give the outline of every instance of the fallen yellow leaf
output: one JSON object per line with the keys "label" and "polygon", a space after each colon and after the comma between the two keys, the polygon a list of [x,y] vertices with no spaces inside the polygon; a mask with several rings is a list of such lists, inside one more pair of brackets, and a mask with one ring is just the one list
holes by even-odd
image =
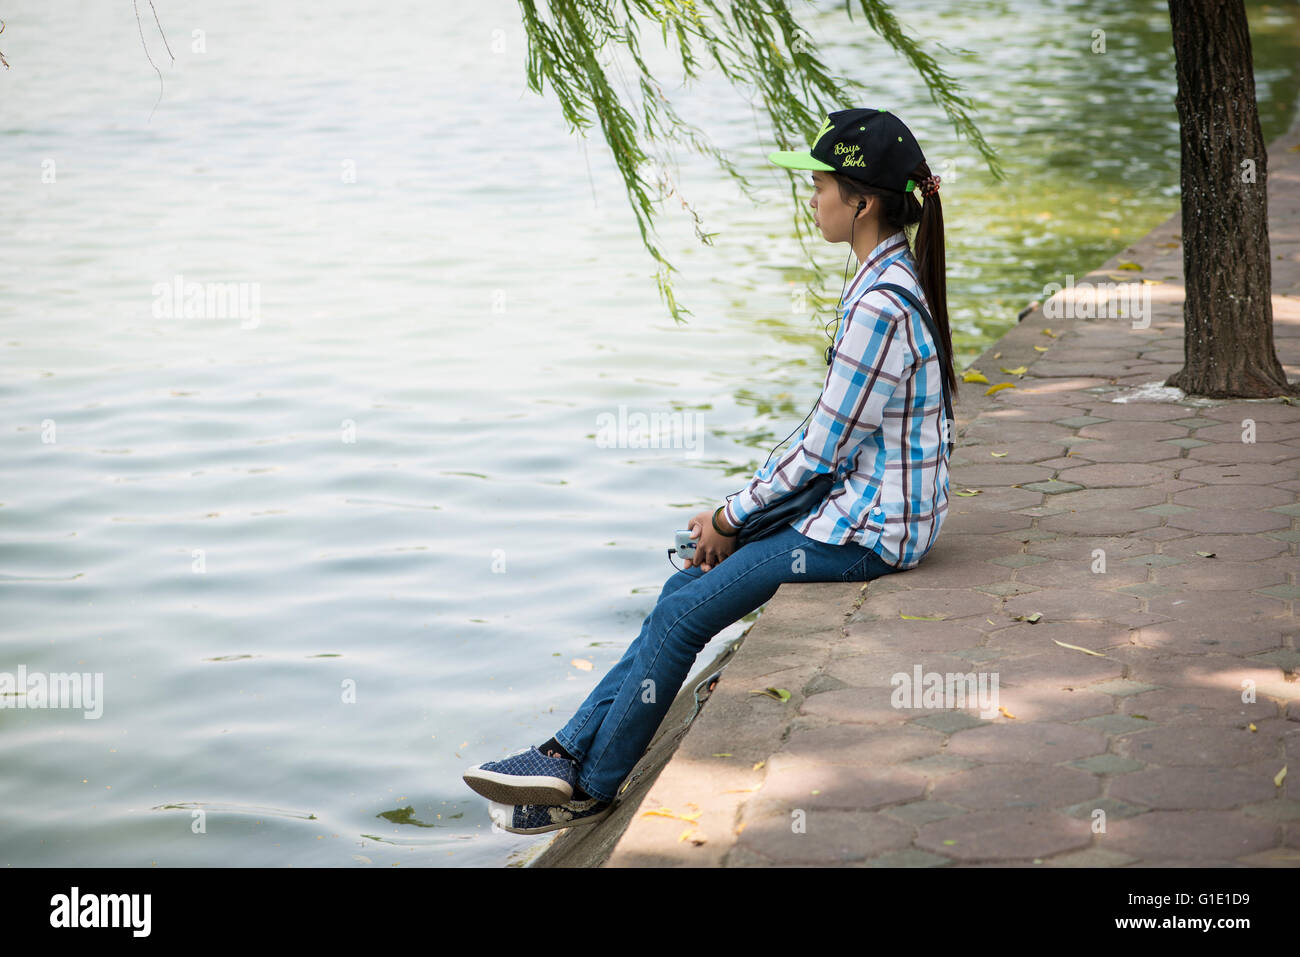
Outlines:
{"label": "fallen yellow leaf", "polygon": [[1029,370],[1027,370],[1027,366],[1022,365],[1014,368],[1001,367],[1001,371],[1007,374],[1018,375],[1022,375]]}
{"label": "fallen yellow leaf", "polygon": [[1276,787],[1281,787],[1284,780],[1287,774],[1287,766],[1284,766],[1273,779]]}
{"label": "fallen yellow leaf", "polygon": [[1004,389],[1012,388],[1016,388],[1015,384],[1006,382],[991,386],[984,394],[988,396]]}
{"label": "fallen yellow leaf", "polygon": [[1044,352],[1048,351],[1049,347],[1038,346],[1034,346],[1035,351]]}
{"label": "fallen yellow leaf", "polygon": [[917,616],[904,614],[900,610],[900,618],[907,620],[915,620],[936,621],[943,620],[947,616],[941,615],[929,617],[925,616]]}
{"label": "fallen yellow leaf", "polygon": [[1048,328],[1043,328],[1045,329],[1041,330],[1042,334],[1046,335],[1052,338],[1058,337],[1058,334],[1054,332]]}
{"label": "fallen yellow leaf", "polygon": [[1010,713],[1004,706],[999,706],[998,709],[999,712],[1008,718],[1015,719],[1016,717],[1015,715]]}
{"label": "fallen yellow leaf", "polygon": [[1109,657],[1101,653],[1078,646],[1066,643],[1053,639],[1054,642],[1060,646],[1068,649],[1075,650],[1091,655],[1101,657]]}
{"label": "fallen yellow leaf", "polygon": [[974,489],[966,488],[956,492],[953,494],[964,497],[970,497],[982,493],[983,489]]}
{"label": "fallen yellow leaf", "polygon": [[715,757],[731,757],[734,755],[731,753],[721,752],[719,753],[713,753],[712,756]]}
{"label": "fallen yellow leaf", "polygon": [[1117,268],[1122,270],[1139,271],[1143,268],[1139,264],[1132,262],[1126,262],[1128,261],[1119,263]]}
{"label": "fallen yellow leaf", "polygon": [[752,766],[751,770],[758,770],[765,766],[765,760],[760,760]]}
{"label": "fallen yellow leaf", "polygon": [[986,376],[977,370],[969,369],[963,373],[963,382],[989,383],[989,381]]}
{"label": "fallen yellow leaf", "polygon": [[1010,453],[1006,452],[990,452],[990,455],[994,457],[1003,457]]}
{"label": "fallen yellow leaf", "polygon": [[1257,732],[1257,728],[1255,724],[1254,723],[1250,723],[1248,727],[1251,732]]}

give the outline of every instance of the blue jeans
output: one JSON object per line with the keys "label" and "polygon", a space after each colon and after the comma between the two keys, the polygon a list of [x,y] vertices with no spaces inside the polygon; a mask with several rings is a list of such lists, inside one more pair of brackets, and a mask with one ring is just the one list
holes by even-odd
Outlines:
{"label": "blue jeans", "polygon": [[554,738],[579,763],[578,785],[589,795],[612,802],[621,783],[639,761],[686,678],[699,652],[719,632],[769,601],[784,582],[866,582],[896,570],[873,551],[859,544],[831,545],[808,538],[792,526],[741,547],[706,573],[696,565],[670,576],[638,636]]}

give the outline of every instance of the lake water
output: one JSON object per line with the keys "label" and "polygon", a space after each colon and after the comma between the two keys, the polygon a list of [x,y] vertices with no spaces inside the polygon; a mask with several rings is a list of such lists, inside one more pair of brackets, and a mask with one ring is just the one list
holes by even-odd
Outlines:
{"label": "lake water", "polygon": [[[798,291],[812,277],[794,235],[786,175],[764,161],[775,145],[754,107],[715,73],[684,88],[652,30],[642,40],[679,112],[727,151],[762,192],[754,205],[708,159],[682,152],[677,182],[715,240],[702,246],[675,198],[658,215],[659,245],[679,271],[674,292],[695,317],[679,326],[666,314],[620,180],[602,141],[569,133],[555,98],[526,91],[519,9],[512,2],[351,4],[155,3],[176,61],[171,64],[144,3],[144,37],[164,76],[162,101],[129,4],[8,2],[0,79],[0,168],[5,196],[0,282],[0,671],[102,675],[102,716],[71,709],[0,709],[0,862],[7,866],[451,866],[516,864],[549,840],[491,833],[486,804],[459,780],[463,768],[551,736],[633,638],[667,575],[672,530],[740,486],[816,399],[828,311]],[[826,56],[907,121],[943,177],[950,301],[959,352],[967,360],[1008,327],[1044,284],[1091,268],[1177,211],[1178,140],[1167,5],[1160,3],[912,3],[899,16],[921,39],[971,51],[936,55],[982,108],[975,118],[1006,164],[1008,183],[994,183],[900,59],[830,0],[801,14]],[[1296,8],[1249,3],[1265,137],[1286,129],[1300,83]],[[605,443],[603,425],[638,415],[676,414],[676,447]],[[187,282],[242,293],[248,311],[226,319],[213,303],[186,314]],[[820,246],[818,295],[835,302],[848,248]],[[744,621],[717,636],[701,663],[744,629]],[[1106,30],[1107,53],[1089,52],[1095,28]]]}

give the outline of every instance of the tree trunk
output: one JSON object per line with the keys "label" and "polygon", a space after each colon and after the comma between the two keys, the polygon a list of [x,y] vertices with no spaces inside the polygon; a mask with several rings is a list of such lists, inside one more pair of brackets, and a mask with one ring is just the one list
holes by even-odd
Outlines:
{"label": "tree trunk", "polygon": [[1267,215],[1267,154],[1259,122],[1248,24],[1242,0],[1169,0],[1178,89],[1176,103],[1180,121],[1181,165],[1180,173],[1185,294],[1184,314],[1184,367],[1165,382],[1188,393],[1208,397],[1263,397],[1300,393],[1300,385],[1289,385],[1275,352],[1272,333],[1271,264]]}

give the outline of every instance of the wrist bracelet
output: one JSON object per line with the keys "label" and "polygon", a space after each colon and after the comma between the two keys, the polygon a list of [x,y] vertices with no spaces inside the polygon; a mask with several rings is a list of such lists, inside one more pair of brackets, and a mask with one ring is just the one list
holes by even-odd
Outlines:
{"label": "wrist bracelet", "polygon": [[736,537],[739,533],[738,531],[730,532],[723,531],[718,522],[718,512],[722,511],[725,506],[719,506],[712,515],[712,522],[714,530],[719,534],[725,537]]}

